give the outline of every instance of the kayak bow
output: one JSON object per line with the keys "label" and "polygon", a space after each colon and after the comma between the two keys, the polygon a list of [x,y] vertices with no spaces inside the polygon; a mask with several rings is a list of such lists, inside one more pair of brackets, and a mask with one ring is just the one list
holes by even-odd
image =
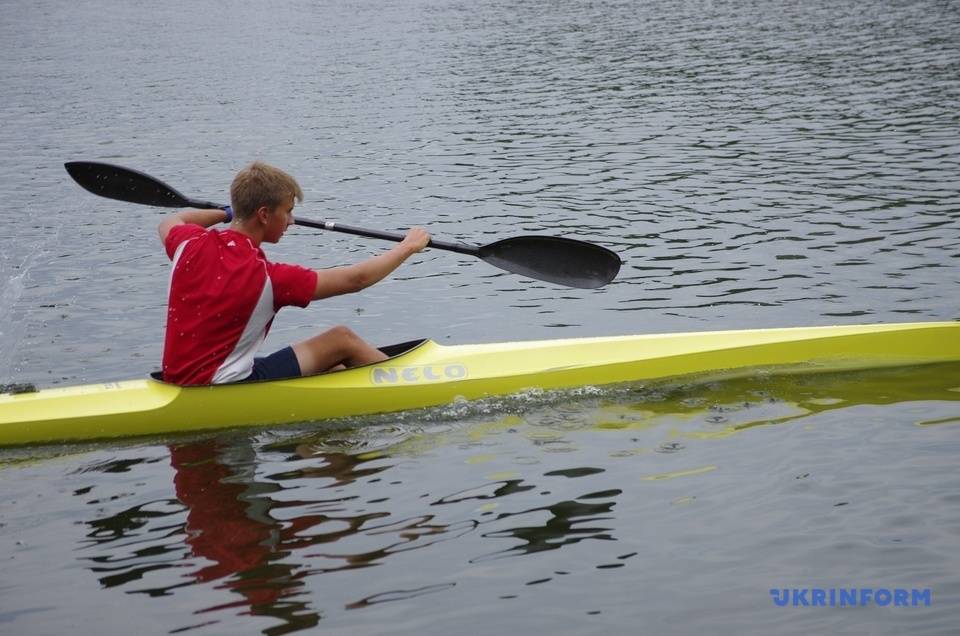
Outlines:
{"label": "kayak bow", "polygon": [[384,362],[305,378],[214,386],[182,387],[150,379],[143,379],[0,395],[0,446],[186,432],[229,427],[289,423],[405,410],[446,404],[456,399],[476,399],[533,389],[548,390],[720,372],[737,376],[761,368],[777,373],[808,373],[960,361],[960,322],[917,323],[750,330],[554,340],[473,345],[443,346],[426,339],[385,349],[392,357]]}

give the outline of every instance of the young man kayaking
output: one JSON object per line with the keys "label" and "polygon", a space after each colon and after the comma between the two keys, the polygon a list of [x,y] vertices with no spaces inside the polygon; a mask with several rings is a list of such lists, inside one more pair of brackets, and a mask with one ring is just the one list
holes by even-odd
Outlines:
{"label": "young man kayaking", "polygon": [[[262,242],[277,243],[292,223],[295,201],[303,201],[303,192],[294,178],[281,170],[258,161],[238,172],[231,186],[231,209],[183,210],[167,216],[159,225],[159,236],[172,263],[163,358],[163,380],[182,385],[211,384],[312,375],[341,365],[348,367],[384,360],[386,356],[345,326],[336,327],[264,357],[255,357],[278,310],[286,305],[305,307],[313,300],[359,291],[385,278],[411,256],[425,248],[430,236],[420,227],[409,230],[404,240],[388,251],[353,265],[321,270],[269,262],[260,246]],[[223,221],[232,222],[228,230],[206,229]]]}

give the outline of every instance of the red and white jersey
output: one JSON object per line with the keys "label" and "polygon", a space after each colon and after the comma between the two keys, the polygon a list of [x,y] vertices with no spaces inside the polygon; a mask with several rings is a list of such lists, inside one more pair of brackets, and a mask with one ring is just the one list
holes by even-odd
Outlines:
{"label": "red and white jersey", "polygon": [[245,235],[231,230],[207,230],[193,223],[173,226],[166,239],[165,248],[172,261],[166,332],[163,355],[163,377],[165,381],[182,385],[227,383],[244,379],[252,372],[255,355],[266,337],[275,315],[281,307],[291,305],[306,307],[312,299],[316,286],[317,272],[300,266],[270,263],[263,251]]}

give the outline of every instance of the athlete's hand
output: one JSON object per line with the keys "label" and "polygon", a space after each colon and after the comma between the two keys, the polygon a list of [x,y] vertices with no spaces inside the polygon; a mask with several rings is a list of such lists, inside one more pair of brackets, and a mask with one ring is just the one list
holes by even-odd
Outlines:
{"label": "athlete's hand", "polygon": [[422,228],[418,227],[409,229],[402,243],[411,250],[411,254],[422,251],[426,247],[430,240],[430,236],[428,232]]}

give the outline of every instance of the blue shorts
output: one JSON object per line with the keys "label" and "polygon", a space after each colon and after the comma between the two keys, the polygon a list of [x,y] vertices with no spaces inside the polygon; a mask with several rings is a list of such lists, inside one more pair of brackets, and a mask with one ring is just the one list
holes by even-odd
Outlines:
{"label": "blue shorts", "polygon": [[290,345],[265,357],[257,357],[254,362],[253,370],[249,376],[242,381],[246,382],[301,377],[302,373],[296,355]]}

